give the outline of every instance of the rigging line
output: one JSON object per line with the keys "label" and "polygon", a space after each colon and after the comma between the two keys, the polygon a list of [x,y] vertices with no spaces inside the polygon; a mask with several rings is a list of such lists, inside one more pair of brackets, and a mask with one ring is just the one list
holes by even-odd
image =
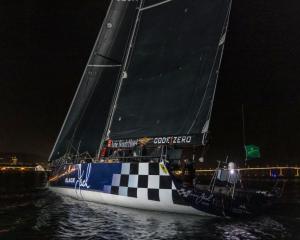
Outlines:
{"label": "rigging line", "polygon": [[[224,45],[218,45],[217,51],[215,56],[212,69],[210,73],[208,82],[206,86],[205,92],[200,105],[198,111],[196,115],[196,117],[191,125],[191,126],[188,131],[188,134],[190,134],[190,132],[196,123],[196,121],[199,115],[203,105],[205,97],[206,97],[207,93],[208,87],[210,84],[211,78],[213,73],[214,67],[217,61],[217,57],[219,52],[220,47],[224,48]],[[225,32],[226,34],[229,18],[229,17],[231,9],[231,5],[232,1],[231,0],[228,8],[228,12],[225,21]],[[223,31],[222,31],[220,39],[221,39],[224,33],[224,31]],[[222,53],[221,58],[223,54],[223,50],[222,48]],[[224,30],[224,28],[222,29]],[[215,95],[215,92],[214,93]]]}
{"label": "rigging line", "polygon": [[[215,97],[217,84],[218,84],[219,74],[219,69],[220,69],[223,57],[224,50],[226,38],[227,32],[228,27],[230,18],[230,14],[232,6],[232,0],[230,0],[230,1],[227,14],[225,23],[223,27],[223,30],[221,39],[219,43],[218,50],[220,50],[219,48],[221,47],[221,54],[219,62],[218,71],[216,78],[216,80],[213,95],[211,101],[211,105],[209,111],[208,119],[208,123],[207,130],[209,130],[209,126],[211,118],[213,105]],[[204,143],[205,139],[203,138],[202,143]],[[204,136],[202,137],[206,137],[204,133]]]}
{"label": "rigging line", "polygon": [[[232,0],[230,0],[230,4],[228,10],[226,19],[225,24],[223,28],[223,31],[220,43],[219,44],[219,48],[221,45],[221,54],[218,69],[219,70],[221,66],[224,50],[224,46],[226,39],[227,31],[229,23],[230,18],[230,14],[232,6]],[[218,71],[213,96],[211,102],[211,104],[208,119],[210,121],[212,113],[213,104],[215,97],[216,92],[216,88],[218,81],[218,79],[219,71]]]}
{"label": "rigging line", "polygon": [[121,64],[117,65],[99,65],[95,64],[93,65],[86,65],[89,67],[101,67],[105,68],[112,67],[121,67],[122,65]]}
{"label": "rigging line", "polygon": [[[94,88],[89,95],[89,97],[88,97],[86,102],[84,103],[82,104],[84,104],[81,112],[79,120],[75,123],[75,127],[73,131],[72,138],[71,136],[70,142],[72,147],[76,152],[75,146],[74,148],[73,143],[79,127],[84,116],[88,108],[90,102],[95,91],[95,88]],[[87,88],[87,85],[84,87]]]}
{"label": "rigging line", "polygon": [[198,109],[196,116],[189,129],[187,134],[190,134],[190,132],[196,123],[196,121],[200,113],[203,106],[204,100],[206,97],[209,85],[210,85],[211,79],[213,73],[214,67],[217,61],[217,58],[219,50],[217,50],[214,60],[212,67],[212,70],[210,72],[208,81],[206,85],[205,91],[203,95],[203,97],[201,101],[201,103]]}
{"label": "rigging line", "polygon": [[[75,100],[77,97],[79,90],[80,89],[84,79],[85,74],[87,70],[87,65],[82,76],[79,84],[76,90],[76,92],[72,100],[72,102],[69,108],[66,116],[64,120],[63,124],[61,128],[58,136],[53,147],[48,159],[48,162],[51,162],[54,152],[59,141],[63,130],[69,117],[71,110],[73,107]],[[93,53],[95,51],[99,38],[102,33],[104,28],[102,27],[99,32],[97,38],[93,47],[92,53],[90,54],[88,62],[92,59]],[[109,14],[111,9],[112,9],[113,1],[111,1],[105,19],[108,19]]]}
{"label": "rigging line", "polygon": [[[77,120],[79,121],[75,122],[74,128],[72,136],[70,140],[71,147],[76,151],[75,147],[73,145],[74,140],[78,130],[83,118],[84,118],[86,112],[89,106],[89,104],[92,98],[95,91],[95,88],[93,88],[90,93],[88,97],[87,96],[87,101],[83,102],[82,104],[83,104],[79,119]],[[84,93],[85,92],[86,94],[86,89],[88,89],[90,82],[91,81],[87,81],[85,85]],[[86,69],[88,66],[87,64]]]}
{"label": "rigging line", "polygon": [[146,10],[159,6],[170,2],[174,0],[165,0],[165,1],[151,5],[143,8],[139,8],[139,11],[143,11]]}

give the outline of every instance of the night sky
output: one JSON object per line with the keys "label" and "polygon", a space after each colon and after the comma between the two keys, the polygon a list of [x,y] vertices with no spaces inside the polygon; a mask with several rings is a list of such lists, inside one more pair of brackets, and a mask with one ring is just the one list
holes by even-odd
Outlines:
{"label": "night sky", "polygon": [[[213,160],[225,158],[226,154],[233,160],[241,159],[243,155],[242,120],[241,105],[245,105],[246,142],[260,146],[262,153],[262,161],[286,163],[291,162],[300,162],[300,85],[299,81],[300,71],[300,32],[299,28],[300,18],[300,2],[296,0],[283,1],[279,0],[235,0],[233,5],[225,50],[218,85],[211,127],[212,137],[209,158]],[[33,0],[21,1],[11,1],[3,0],[0,4],[0,122],[0,152],[20,152],[37,154],[46,160],[57,136],[76,89],[110,1],[106,0],[96,0],[80,1],[76,0],[46,1]]]}

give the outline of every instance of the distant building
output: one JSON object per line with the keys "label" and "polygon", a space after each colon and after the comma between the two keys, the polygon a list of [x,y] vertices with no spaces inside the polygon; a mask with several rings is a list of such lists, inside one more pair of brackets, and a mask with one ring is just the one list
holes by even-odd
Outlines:
{"label": "distant building", "polygon": [[13,165],[17,165],[18,161],[18,158],[16,156],[12,156],[14,157],[11,157],[11,164]]}
{"label": "distant building", "polygon": [[41,157],[34,154],[20,153],[1,152],[0,153],[0,165],[23,165],[34,166],[38,165],[37,163],[44,165],[46,165],[46,160]]}

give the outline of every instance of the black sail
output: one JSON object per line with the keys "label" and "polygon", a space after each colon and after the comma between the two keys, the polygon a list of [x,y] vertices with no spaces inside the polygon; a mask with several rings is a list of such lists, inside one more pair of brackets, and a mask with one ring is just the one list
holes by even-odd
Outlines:
{"label": "black sail", "polygon": [[82,78],[62,128],[57,139],[49,159],[50,161],[61,157],[67,152],[88,152],[93,156],[95,155],[104,131],[114,91],[121,72],[122,63],[128,44],[133,23],[134,23],[137,10],[137,2],[133,1],[124,1],[112,0],[107,15],[104,21]]}
{"label": "black sail", "polygon": [[116,108],[113,115],[108,132],[108,137],[113,140],[163,136],[199,136],[200,140],[207,132],[216,85],[217,79],[231,4],[231,0],[179,0],[163,1],[145,0],[142,9],[134,45],[126,73],[127,77],[123,81],[116,103]]}

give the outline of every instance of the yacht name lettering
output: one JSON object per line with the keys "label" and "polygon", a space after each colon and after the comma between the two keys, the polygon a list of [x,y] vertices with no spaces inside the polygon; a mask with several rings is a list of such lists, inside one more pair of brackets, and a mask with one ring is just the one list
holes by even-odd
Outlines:
{"label": "yacht name lettering", "polygon": [[154,138],[154,144],[178,144],[191,143],[192,141],[192,136],[174,136],[170,137],[160,137]]}
{"label": "yacht name lettering", "polygon": [[91,171],[91,167],[92,167],[91,163],[89,163],[86,168],[86,170],[85,172],[82,168],[82,164],[78,164],[77,167],[78,167],[77,171],[78,175],[77,178],[78,178],[76,182],[75,183],[75,191],[79,190],[80,192],[82,187],[83,188],[89,189],[90,188],[90,184],[89,186],[88,183]]}
{"label": "yacht name lettering", "polygon": [[75,183],[75,178],[65,178],[65,183]]}

